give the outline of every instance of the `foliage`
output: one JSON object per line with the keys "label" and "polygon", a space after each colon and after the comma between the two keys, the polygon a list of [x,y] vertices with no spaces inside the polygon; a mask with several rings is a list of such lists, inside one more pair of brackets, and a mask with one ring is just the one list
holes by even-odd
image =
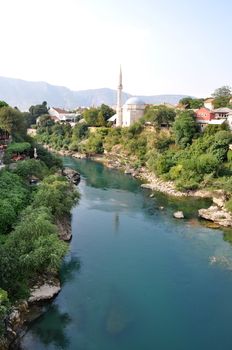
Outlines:
{"label": "foliage", "polygon": [[183,148],[192,143],[193,138],[195,137],[198,131],[198,126],[195,119],[194,113],[191,111],[187,111],[185,112],[181,112],[176,119],[173,126],[173,130],[175,137],[175,143]]}
{"label": "foliage", "polygon": [[27,205],[29,197],[29,190],[18,175],[12,173],[8,171],[1,171],[0,174],[0,235],[9,232],[9,231],[17,220],[18,215],[23,208]]}
{"label": "foliage", "polygon": [[36,120],[38,127],[47,127],[52,126],[56,123],[50,118],[52,117],[48,114],[42,114],[42,116],[41,114],[37,120]]}
{"label": "foliage", "polygon": [[66,251],[66,245],[58,239],[56,226],[52,222],[52,217],[48,209],[42,207],[36,208],[28,207],[24,213],[21,220],[14,230],[8,238],[4,245],[0,245],[0,285],[9,292],[10,299],[25,297],[28,290],[28,281],[37,274],[43,272],[56,270],[59,266],[62,257]]}
{"label": "foliage", "polygon": [[0,340],[5,330],[4,324],[4,320],[6,316],[9,306],[9,302],[8,295],[6,291],[0,288]]}
{"label": "foliage", "polygon": [[83,116],[86,122],[89,126],[104,126],[107,124],[107,120],[116,113],[115,112],[115,111],[111,108],[103,103],[100,107],[96,108],[93,107],[84,111]]}
{"label": "foliage", "polygon": [[30,120],[31,124],[36,124],[36,119],[40,116],[49,114],[48,113],[47,103],[45,100],[42,104],[34,105],[32,105],[29,109],[29,113],[30,111],[31,118]]}
{"label": "foliage", "polygon": [[13,139],[17,141],[22,141],[25,137],[27,128],[26,121],[22,113],[16,109],[14,109],[10,107],[3,107],[1,108],[0,109],[0,129],[1,129],[7,132],[11,135],[12,135]]}
{"label": "foliage", "polygon": [[216,89],[212,95],[214,98],[221,97],[231,97],[232,93],[232,90],[230,86],[229,86],[226,85]]}
{"label": "foliage", "polygon": [[183,106],[186,109],[196,109],[201,108],[204,104],[204,99],[198,99],[190,97],[184,97],[186,98],[182,98],[179,102],[179,104]]}
{"label": "foliage", "polygon": [[165,106],[153,107],[148,107],[146,110],[144,117],[142,118],[142,122],[150,121],[155,127],[159,128],[163,126],[168,126],[168,127],[172,125],[174,121],[176,116],[176,112],[171,108]]}
{"label": "foliage", "polygon": [[229,105],[230,97],[226,96],[218,96],[220,97],[216,97],[214,100],[213,105],[214,103],[214,108],[216,109],[218,108],[229,107]]}
{"label": "foliage", "polygon": [[232,90],[230,86],[223,86],[217,89],[216,89],[212,95],[214,98],[214,108],[218,108],[225,107],[229,106],[229,102],[231,97],[232,97]]}
{"label": "foliage", "polygon": [[17,163],[16,167],[14,171],[15,173],[21,177],[26,180],[33,176],[38,177],[36,178],[43,179],[48,173],[48,169],[44,162],[43,162],[40,160],[33,159],[29,159]]}
{"label": "foliage", "polygon": [[9,144],[7,149],[7,153],[9,154],[18,153],[27,153],[31,148],[31,144],[28,142],[17,142],[19,143],[14,142],[14,143]]}
{"label": "foliage", "polygon": [[0,108],[4,107],[8,107],[9,105],[4,101],[0,100]]}
{"label": "foliage", "polygon": [[36,208],[42,206],[49,208],[54,216],[58,218],[64,215],[68,215],[73,205],[78,202],[79,198],[79,193],[73,189],[69,183],[65,178],[56,176],[54,175],[50,175],[43,180],[34,196],[33,207]]}

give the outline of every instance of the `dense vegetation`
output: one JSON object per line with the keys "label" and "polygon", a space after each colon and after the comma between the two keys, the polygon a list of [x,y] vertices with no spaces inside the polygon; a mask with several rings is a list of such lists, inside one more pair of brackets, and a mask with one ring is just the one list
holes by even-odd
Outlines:
{"label": "dense vegetation", "polygon": [[[78,201],[79,195],[65,178],[58,175],[62,164],[61,160],[49,153],[33,140],[27,136],[26,131],[27,124],[24,113],[0,103],[0,129],[9,133],[13,141],[8,145],[5,155],[5,163],[10,164],[0,171],[0,348],[1,346],[1,337],[4,332],[4,319],[12,303],[29,295],[29,289],[40,275],[51,275],[56,274],[60,266],[62,258],[67,250],[67,245],[59,239],[57,223],[62,217],[68,217],[73,204]],[[11,158],[15,154],[24,154],[24,160],[13,163]],[[33,158],[35,146],[37,150],[37,159]],[[31,180],[39,181],[39,185],[33,185]]]}
{"label": "dense vegetation", "polygon": [[224,186],[231,192],[232,182],[230,178],[232,170],[231,157],[232,151],[229,150],[229,145],[232,141],[231,133],[226,125],[218,126],[208,126],[203,133],[200,132],[193,111],[188,109],[176,111],[174,109],[163,106],[156,107],[152,106],[146,109],[144,117],[137,123],[128,128],[117,128],[99,127],[94,129],[91,133],[86,124],[77,124],[73,129],[68,125],[58,124],[42,126],[38,128],[38,136],[39,140],[48,144],[57,149],[68,149],[81,152],[88,154],[103,153],[103,151],[124,154],[126,161],[136,167],[146,166],[154,173],[166,180],[171,180],[175,182],[177,189],[182,190],[192,190],[203,187],[214,188],[220,188]]}

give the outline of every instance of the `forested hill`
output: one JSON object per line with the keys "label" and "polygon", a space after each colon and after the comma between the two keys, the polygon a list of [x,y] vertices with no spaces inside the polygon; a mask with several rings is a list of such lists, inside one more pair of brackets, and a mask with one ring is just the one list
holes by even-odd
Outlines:
{"label": "forested hill", "polygon": [[[102,104],[112,105],[116,104],[116,91],[108,88],[93,89],[87,90],[73,91],[65,87],[52,85],[45,82],[32,82],[23,80],[4,77],[0,77],[0,99],[5,101],[12,106],[16,106],[25,112],[32,105],[40,104],[43,101],[47,101],[48,106],[62,107],[68,109],[73,109],[79,106],[98,106]],[[176,104],[180,99],[184,97],[183,95],[156,95],[152,96],[139,96],[147,103],[167,103]],[[123,102],[133,95],[128,93],[123,93]]]}

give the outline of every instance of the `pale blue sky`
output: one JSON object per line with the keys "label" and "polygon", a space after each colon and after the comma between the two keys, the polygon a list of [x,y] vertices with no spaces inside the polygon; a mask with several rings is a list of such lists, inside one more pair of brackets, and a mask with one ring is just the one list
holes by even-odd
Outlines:
{"label": "pale blue sky", "polygon": [[131,1],[121,0],[4,0],[1,4],[1,14],[0,29],[3,52],[0,56],[0,75],[20,78],[28,80],[41,80],[78,90],[82,89],[104,87],[116,88],[117,84],[117,76],[120,62],[122,64],[124,90],[133,94],[186,94],[198,96],[208,96],[216,88],[225,84],[232,85],[232,47],[231,43],[232,27],[232,0],[197,0],[193,1],[169,0],[135,0]]}

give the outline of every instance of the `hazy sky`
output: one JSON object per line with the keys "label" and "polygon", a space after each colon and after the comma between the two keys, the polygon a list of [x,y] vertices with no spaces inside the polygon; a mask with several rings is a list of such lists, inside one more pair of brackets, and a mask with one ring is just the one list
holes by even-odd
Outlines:
{"label": "hazy sky", "polygon": [[124,90],[133,94],[189,94],[197,96],[208,96],[216,88],[226,84],[232,86],[232,0],[99,0],[1,0],[0,32],[1,36],[0,75],[34,81],[46,81],[53,84],[66,86],[75,90],[104,87],[116,88],[119,64],[122,64]]}

